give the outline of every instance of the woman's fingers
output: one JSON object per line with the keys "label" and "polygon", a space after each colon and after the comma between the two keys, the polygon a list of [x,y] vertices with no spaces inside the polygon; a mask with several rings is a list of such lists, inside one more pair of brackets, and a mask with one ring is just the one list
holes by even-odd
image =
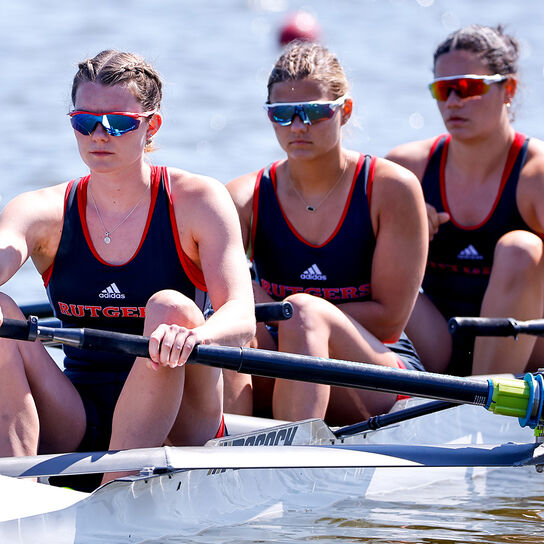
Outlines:
{"label": "woman's fingers", "polygon": [[429,235],[429,240],[432,240],[441,225],[446,222],[449,221],[450,217],[448,213],[444,212],[437,212],[433,206],[426,204],[428,221]]}
{"label": "woman's fingers", "polygon": [[195,331],[181,326],[161,324],[157,328],[150,336],[149,351],[152,364],[150,367],[156,370],[159,366],[170,366],[171,368],[184,365],[195,346],[199,342],[198,335]]}

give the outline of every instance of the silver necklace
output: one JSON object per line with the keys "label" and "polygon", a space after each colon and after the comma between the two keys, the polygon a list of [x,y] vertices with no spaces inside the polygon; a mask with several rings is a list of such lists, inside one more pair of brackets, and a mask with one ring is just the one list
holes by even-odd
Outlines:
{"label": "silver necklace", "polygon": [[326,201],[343,178],[346,170],[348,161],[346,156],[343,168],[337,180],[329,190],[319,202],[315,205],[310,205],[305,199],[301,193],[297,188],[294,183],[290,175],[290,171],[289,170],[288,177],[291,185],[300,199],[304,204],[307,212],[316,212],[321,205]]}
{"label": "silver necklace", "polygon": [[88,185],[88,189],[97,215],[104,231],[104,237],[103,239],[105,244],[111,244],[111,235],[127,220],[138,207],[143,200],[147,193],[147,186],[142,196],[135,205],[128,213],[113,229],[109,230],[105,227],[104,223],[95,201],[90,185]]}

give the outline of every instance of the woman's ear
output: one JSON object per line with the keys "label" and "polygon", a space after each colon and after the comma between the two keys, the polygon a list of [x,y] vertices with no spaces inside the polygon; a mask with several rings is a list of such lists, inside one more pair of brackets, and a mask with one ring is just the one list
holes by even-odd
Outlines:
{"label": "woman's ear", "polygon": [[158,112],[153,115],[149,121],[147,131],[147,137],[148,139],[152,138],[162,125],[162,116],[160,112]]}
{"label": "woman's ear", "polygon": [[509,105],[512,101],[515,95],[517,87],[517,81],[515,78],[511,77],[506,81],[505,86],[505,103]]}
{"label": "woman's ear", "polygon": [[347,98],[345,101],[341,111],[342,111],[342,124],[348,123],[347,122],[351,116],[353,108],[353,102],[351,98]]}

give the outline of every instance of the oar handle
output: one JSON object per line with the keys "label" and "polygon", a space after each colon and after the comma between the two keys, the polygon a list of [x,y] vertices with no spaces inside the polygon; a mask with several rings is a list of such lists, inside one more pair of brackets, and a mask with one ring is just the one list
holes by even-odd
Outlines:
{"label": "oar handle", "polygon": [[0,328],[0,337],[5,337],[17,340],[33,341],[37,338],[38,332],[38,318],[34,316],[30,316],[27,321],[23,321],[6,318],[4,318],[2,325]]}
{"label": "oar handle", "polygon": [[538,319],[526,321],[518,321],[513,318],[496,318],[474,317],[452,317],[448,322],[448,327],[451,334],[458,333],[477,336],[494,336],[501,337],[516,336],[519,334],[527,334],[539,336],[544,336],[544,319]]}
{"label": "oar handle", "polygon": [[[51,340],[85,349],[122,353],[135,356],[148,357],[149,338],[142,336],[109,331],[75,328],[60,328],[56,326],[56,320],[38,325],[38,317],[30,316],[27,321],[22,321],[5,318],[0,329],[0,337],[7,337],[18,340],[34,340],[39,336],[41,340]],[[255,304],[256,321],[275,321],[289,319],[293,313],[293,307],[288,301]]]}
{"label": "oar handle", "polygon": [[[293,314],[293,308],[290,302],[286,301],[261,303],[255,304],[255,312],[256,320],[260,322],[286,320],[291,318]],[[53,310],[49,302],[38,302],[36,303],[21,304],[20,308],[25,316],[34,315],[40,318],[52,318]],[[57,319],[58,325],[54,326],[61,326]]]}
{"label": "oar handle", "polygon": [[258,322],[277,321],[290,319],[293,314],[293,308],[290,302],[286,301],[282,301],[278,302],[260,303],[255,304],[255,311],[256,321]]}

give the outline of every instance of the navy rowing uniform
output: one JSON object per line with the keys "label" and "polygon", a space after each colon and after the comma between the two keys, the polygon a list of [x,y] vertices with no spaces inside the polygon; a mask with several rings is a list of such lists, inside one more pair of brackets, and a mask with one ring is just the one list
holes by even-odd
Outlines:
{"label": "navy rowing uniform", "polygon": [[[376,158],[368,155],[360,155],[347,199],[340,219],[334,231],[326,241],[318,245],[310,243],[298,233],[285,214],[278,199],[276,175],[277,162],[259,172],[257,176],[254,190],[251,235],[251,254],[256,276],[262,288],[276,301],[296,293],[304,293],[324,298],[334,304],[370,300],[372,263],[376,242],[370,215],[370,207]],[[397,342],[386,345],[403,360],[398,366],[414,369],[422,369],[419,359],[405,333]]]}
{"label": "navy rowing uniform", "polygon": [[[48,295],[56,317],[61,320],[63,327],[87,327],[142,335],[146,303],[153,294],[164,289],[177,290],[196,302],[202,308],[204,303],[206,287],[202,273],[182,251],[171,200],[167,168],[153,166],[151,173],[151,202],[146,224],[139,246],[131,259],[122,265],[107,264],[98,254],[91,241],[85,217],[89,176],[69,183],[66,193],[63,229],[58,249],[53,263],[43,276]],[[66,367],[74,378],[78,371],[88,372],[93,371],[129,371],[135,357],[80,349],[70,346],[64,346]]]}
{"label": "navy rowing uniform", "polygon": [[340,220],[333,233],[323,244],[315,245],[305,240],[290,223],[283,211],[276,195],[276,163],[260,172],[256,181],[253,203],[252,245],[253,253],[252,258],[261,286],[274,300],[281,300],[291,294],[302,292],[325,298],[335,304],[343,302],[368,300],[370,296],[370,287],[372,259],[376,243],[370,216],[370,202],[375,164],[375,157],[361,155],[351,184],[351,188]]}
{"label": "navy rowing uniform", "polygon": [[[63,228],[60,242],[53,264],[42,276],[55,315],[62,323],[62,327],[86,327],[142,335],[147,301],[155,293],[164,289],[171,289],[182,293],[204,310],[206,302],[206,287],[202,273],[182,250],[173,209],[167,167],[151,166],[151,201],[146,223],[139,245],[131,259],[124,264],[114,265],[105,262],[98,254],[91,240],[86,220],[87,195],[89,176],[70,182],[66,189]],[[85,408],[87,424],[85,435],[78,448],[79,451],[99,451],[109,448],[113,413],[119,396],[135,359],[133,356],[81,349],[65,345],[65,373],[79,392]],[[91,479],[90,488],[100,483]]]}
{"label": "navy rowing uniform", "polygon": [[497,195],[488,216],[478,225],[465,226],[458,223],[453,216],[447,202],[445,180],[445,168],[450,135],[444,135],[437,138],[431,151],[422,182],[425,201],[439,212],[448,212],[451,220],[441,225],[430,243],[427,267],[423,284],[423,289],[446,318],[453,316],[478,316],[489,278],[495,247],[500,237],[513,230],[531,230],[520,215],[516,200],[516,191],[520,173],[526,160],[529,139],[517,132],[514,141],[509,151]]}
{"label": "navy rowing uniform", "polygon": [[[516,230],[531,230],[521,216],[517,206],[516,193],[519,177],[526,160],[529,139],[517,132],[508,154],[495,200],[488,215],[480,224],[468,226],[459,224],[450,210],[446,196],[445,169],[450,135],[442,135],[436,139],[431,150],[422,181],[425,200],[439,212],[447,212],[451,219],[440,226],[429,245],[429,255],[422,288],[446,319],[455,316],[479,316],[483,299],[489,280],[495,247],[499,239],[508,232]],[[467,335],[454,335],[452,357],[446,373],[466,376],[472,373],[472,361],[474,346],[474,337]]]}

